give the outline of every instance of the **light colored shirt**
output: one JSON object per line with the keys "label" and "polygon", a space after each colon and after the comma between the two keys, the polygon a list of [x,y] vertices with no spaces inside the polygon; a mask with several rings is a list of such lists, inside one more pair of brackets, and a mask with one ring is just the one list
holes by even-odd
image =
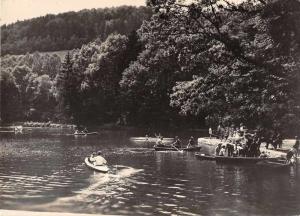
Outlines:
{"label": "light colored shirt", "polygon": [[90,161],[93,162],[94,165],[99,166],[107,164],[107,162],[102,156],[98,155],[94,157],[92,157],[91,156]]}
{"label": "light colored shirt", "polygon": [[225,156],[226,151],[225,148],[221,148],[220,153],[219,151],[219,156]]}

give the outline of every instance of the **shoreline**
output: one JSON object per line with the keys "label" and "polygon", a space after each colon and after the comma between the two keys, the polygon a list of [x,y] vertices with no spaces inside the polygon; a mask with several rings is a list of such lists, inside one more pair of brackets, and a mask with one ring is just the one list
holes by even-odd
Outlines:
{"label": "shoreline", "polygon": [[[198,138],[197,143],[198,141],[198,146],[204,145],[209,146],[215,148],[218,144],[223,142],[219,139],[206,137],[201,137],[203,138]],[[271,157],[286,157],[286,153],[281,151],[279,151],[272,149],[266,149],[265,145],[263,143],[260,147],[260,151],[262,152],[263,151],[267,153]],[[283,146],[288,144],[290,145],[291,141],[290,139],[286,139],[284,140],[283,141]],[[287,148],[281,148],[284,149],[289,149],[288,145]]]}

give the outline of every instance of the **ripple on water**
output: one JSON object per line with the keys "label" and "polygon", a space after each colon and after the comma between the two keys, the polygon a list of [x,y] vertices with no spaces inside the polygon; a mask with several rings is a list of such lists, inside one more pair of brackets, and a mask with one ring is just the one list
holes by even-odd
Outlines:
{"label": "ripple on water", "polygon": [[186,198],[186,196],[182,195],[175,194],[172,196],[179,198]]}
{"label": "ripple on water", "polygon": [[165,203],[164,206],[171,207],[176,207],[178,205],[175,204]]}

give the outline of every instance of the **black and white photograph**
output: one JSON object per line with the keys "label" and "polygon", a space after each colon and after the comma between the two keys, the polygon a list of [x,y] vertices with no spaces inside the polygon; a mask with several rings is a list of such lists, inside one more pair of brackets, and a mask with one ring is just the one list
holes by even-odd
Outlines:
{"label": "black and white photograph", "polygon": [[0,23],[1,27],[0,64],[0,216],[98,216],[103,215],[146,216],[300,216],[300,0],[0,0]]}

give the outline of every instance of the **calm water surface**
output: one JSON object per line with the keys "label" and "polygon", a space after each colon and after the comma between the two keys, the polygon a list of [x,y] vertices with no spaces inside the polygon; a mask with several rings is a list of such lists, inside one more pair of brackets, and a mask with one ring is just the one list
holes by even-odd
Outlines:
{"label": "calm water surface", "polygon": [[[118,214],[127,215],[269,215],[300,215],[300,166],[283,173],[264,170],[251,166],[220,165],[210,161],[198,161],[192,153],[164,152],[154,152],[151,148],[152,144],[141,142],[134,143],[128,139],[132,136],[144,136],[143,131],[100,131],[99,136],[77,137],[65,135],[71,131],[56,129],[33,129],[29,131],[25,129],[24,134],[17,135],[5,133],[0,134],[0,208],[8,209],[86,213]],[[110,170],[108,174],[97,173],[87,168],[84,163],[84,158],[96,150],[102,150],[109,163]],[[204,135],[198,132],[180,132],[179,136],[187,138],[191,135],[198,137]],[[166,133],[165,136],[173,136],[175,133]]]}

